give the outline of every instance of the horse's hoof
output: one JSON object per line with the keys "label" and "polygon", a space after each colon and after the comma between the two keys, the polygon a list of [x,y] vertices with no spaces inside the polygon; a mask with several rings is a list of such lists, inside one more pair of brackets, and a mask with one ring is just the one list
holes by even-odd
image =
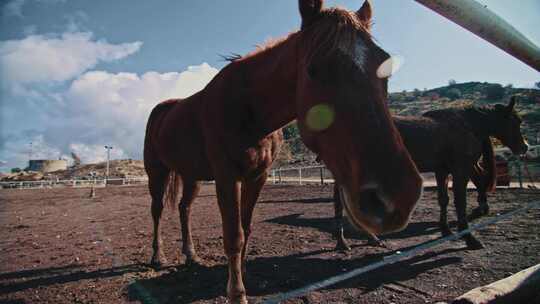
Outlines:
{"label": "horse's hoof", "polygon": [[161,258],[153,257],[150,262],[150,266],[155,269],[157,270],[162,268],[164,264],[165,261],[166,263],[165,259]]}
{"label": "horse's hoof", "polygon": [[350,246],[349,246],[345,243],[338,243],[335,248],[335,251],[349,251],[351,250]]}
{"label": "horse's hoof", "polygon": [[441,232],[442,236],[445,237],[452,236],[453,234],[450,229],[442,229]]}
{"label": "horse's hoof", "polygon": [[472,238],[468,239],[466,239],[467,248],[471,250],[479,250],[484,248],[484,246],[481,242],[476,239]]}
{"label": "horse's hoof", "polygon": [[246,293],[242,293],[242,294],[234,296],[229,295],[229,302],[232,304],[248,304],[247,298],[245,294]]}
{"label": "horse's hoof", "polygon": [[470,221],[477,219],[488,214],[488,211],[482,208],[479,207],[474,209],[473,210],[469,216],[467,216],[467,219]]}
{"label": "horse's hoof", "polygon": [[186,256],[186,260],[185,264],[188,266],[196,266],[201,265],[202,260],[197,256],[199,255],[189,255],[191,256]]}
{"label": "horse's hoof", "polygon": [[370,239],[367,241],[367,245],[370,246],[378,247],[388,249],[390,248],[386,245],[386,243],[378,239]]}

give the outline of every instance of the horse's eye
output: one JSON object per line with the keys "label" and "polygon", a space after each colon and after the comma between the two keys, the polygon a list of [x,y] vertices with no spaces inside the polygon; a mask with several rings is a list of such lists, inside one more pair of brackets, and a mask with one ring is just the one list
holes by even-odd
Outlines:
{"label": "horse's eye", "polygon": [[309,77],[313,79],[317,78],[318,73],[318,69],[312,64],[313,65],[309,65],[307,70]]}

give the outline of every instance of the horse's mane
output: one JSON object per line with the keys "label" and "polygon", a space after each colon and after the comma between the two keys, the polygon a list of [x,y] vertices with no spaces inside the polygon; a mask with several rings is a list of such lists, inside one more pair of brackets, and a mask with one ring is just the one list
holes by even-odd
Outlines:
{"label": "horse's mane", "polygon": [[[315,57],[322,59],[334,53],[340,49],[345,49],[349,50],[353,49],[359,32],[363,33],[367,39],[371,39],[368,29],[358,18],[354,12],[350,12],[341,8],[327,8],[322,10],[318,18],[309,26],[302,30],[305,34],[301,42],[308,51],[304,54],[306,62],[310,62]],[[281,38],[271,39],[263,44],[257,45],[255,50],[243,56],[234,53],[220,57],[230,62],[238,62],[259,55],[284,43],[291,37],[301,32],[297,31],[289,34]]]}

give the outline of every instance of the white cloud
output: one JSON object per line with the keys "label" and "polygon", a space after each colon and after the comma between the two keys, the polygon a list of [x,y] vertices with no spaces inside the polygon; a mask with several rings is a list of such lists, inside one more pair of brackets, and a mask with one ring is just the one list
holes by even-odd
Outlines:
{"label": "white cloud", "polygon": [[[36,107],[27,107],[16,113],[10,114],[10,121],[33,122],[31,128],[22,123],[13,133],[22,134],[26,127],[37,131],[28,132],[34,137],[37,132],[48,146],[55,149],[51,156],[68,155],[73,150],[86,162],[103,161],[106,154],[103,145],[113,145],[112,158],[142,158],[143,141],[146,123],[150,111],[156,104],[165,99],[186,97],[200,90],[217,74],[218,70],[205,63],[195,66],[190,66],[186,71],[164,73],[148,72],[141,75],[130,73],[111,73],[103,71],[89,71],[76,78],[64,92],[42,94],[39,98],[42,102]],[[0,158],[9,162],[6,167],[22,166],[20,162],[27,159],[24,152],[27,147],[29,136],[23,134],[13,139],[7,138],[4,151],[0,151]]]}
{"label": "white cloud", "polygon": [[127,73],[119,73],[115,74],[101,71],[93,71],[85,73],[75,80],[64,96],[71,117],[76,117],[78,126],[72,126],[76,129],[86,128],[79,133],[85,134],[85,142],[109,144],[120,148],[133,158],[142,158],[142,145],[147,117],[154,106],[159,102],[166,99],[186,97],[200,90],[217,74],[218,70],[205,63],[198,66],[191,66],[185,71],[180,73],[174,72],[166,73],[148,72],[142,75]]}
{"label": "white cloud", "polygon": [[5,167],[18,167],[23,168],[27,166],[29,158],[36,159],[58,159],[66,156],[61,151],[61,150],[46,142],[42,134],[36,135],[32,134],[29,136],[20,136],[7,141],[3,147],[2,155],[6,162]]}
{"label": "white cloud", "polygon": [[[74,143],[69,145],[69,150],[73,152],[80,158],[83,163],[93,163],[106,161],[107,157],[106,152],[104,145],[89,145],[82,143]],[[114,146],[110,153],[111,159],[123,159],[127,158],[126,153],[121,149]]]}
{"label": "white cloud", "polygon": [[92,33],[82,32],[72,32],[56,36],[32,35],[20,40],[0,41],[0,65],[2,66],[1,75],[4,87],[13,90],[18,87],[36,83],[43,83],[60,82],[72,79],[85,71],[94,67],[101,61],[111,61],[120,59],[135,53],[140,49],[142,42],[136,42],[117,44],[111,44],[103,40],[93,40]]}

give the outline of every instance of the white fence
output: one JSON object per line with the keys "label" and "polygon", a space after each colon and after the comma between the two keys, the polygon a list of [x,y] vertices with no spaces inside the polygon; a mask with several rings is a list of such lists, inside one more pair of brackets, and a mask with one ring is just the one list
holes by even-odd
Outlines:
{"label": "white fence", "polygon": [[272,169],[270,175],[270,179],[273,184],[280,183],[298,183],[299,185],[311,183],[320,183],[318,184],[332,183],[334,182],[333,177],[331,173],[325,166],[320,165],[318,166],[296,167],[282,168]]}
{"label": "white fence", "polygon": [[[26,181],[10,181],[0,182],[0,189],[39,189],[43,188],[88,187],[104,187],[107,185],[132,185],[147,184],[148,177],[139,177],[137,178],[121,178],[99,179],[80,179],[58,180]],[[282,183],[294,183],[299,185],[313,183],[323,184],[334,182],[331,172],[324,166],[309,166],[305,167],[293,167],[279,168],[271,170],[269,179],[273,184]]]}
{"label": "white fence", "polygon": [[81,179],[59,180],[24,181],[12,181],[0,182],[0,189],[29,189],[73,187],[104,187],[107,185],[129,185],[146,184],[148,180],[146,177],[138,177],[136,178],[121,178],[99,179]]}
{"label": "white fence", "polygon": [[[134,185],[147,184],[149,178],[145,177],[134,177],[132,178],[89,179],[52,180],[34,181],[16,181],[0,182],[0,189],[34,189],[64,187],[104,187],[107,185]],[[277,168],[271,170],[268,182],[275,184],[289,183],[302,185],[305,184],[330,184],[335,182],[330,171],[322,164],[317,166],[291,167]],[[510,175],[520,181],[523,179],[523,183],[534,185],[534,180],[537,180],[540,173],[540,165],[536,164],[529,164],[520,168],[524,170],[517,170],[514,165],[510,166]],[[425,173],[423,175],[425,186],[434,186],[434,181],[433,174]],[[519,187],[523,187],[522,182]]]}

